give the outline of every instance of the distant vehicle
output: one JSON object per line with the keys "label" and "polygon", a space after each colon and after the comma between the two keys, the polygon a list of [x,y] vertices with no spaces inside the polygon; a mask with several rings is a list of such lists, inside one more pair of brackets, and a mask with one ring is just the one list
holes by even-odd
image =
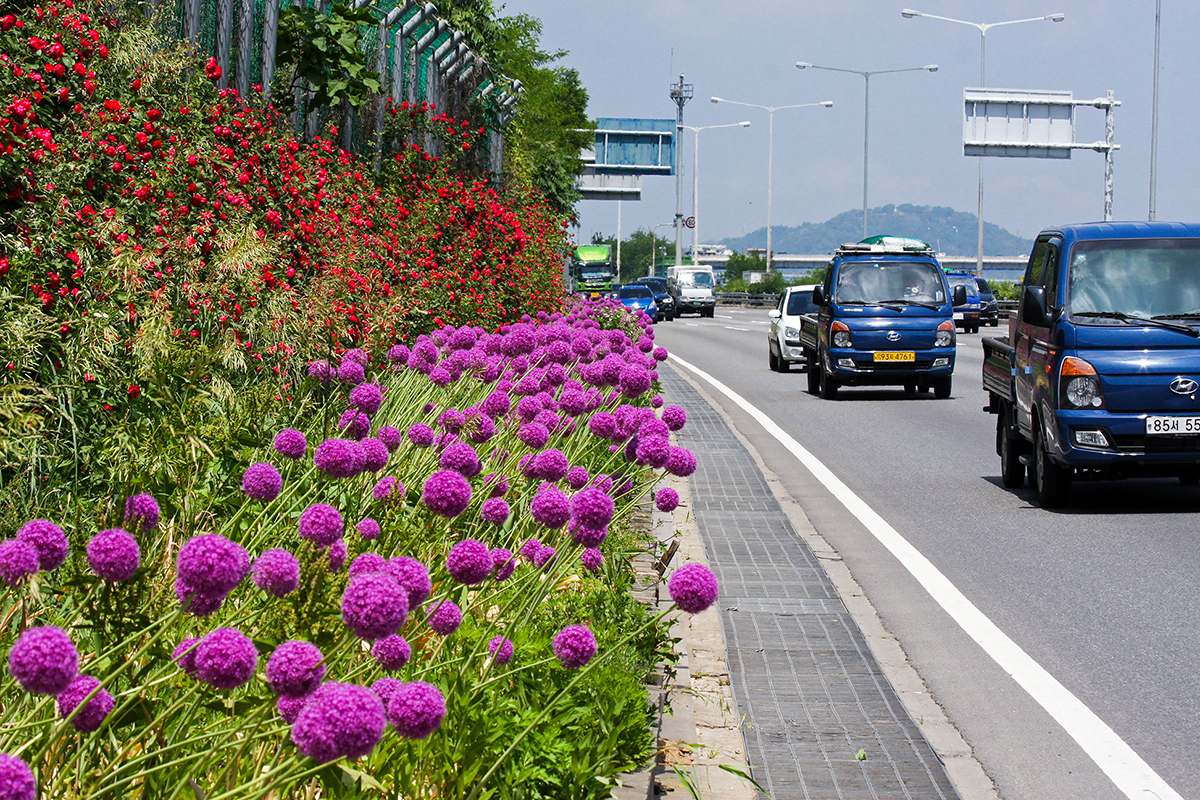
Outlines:
{"label": "distant vehicle", "polygon": [[998,326],[999,319],[998,302],[992,290],[986,280],[981,277],[976,277],[975,281],[979,290],[981,307],[980,312],[981,323],[994,327]]}
{"label": "distant vehicle", "polygon": [[800,341],[801,315],[816,313],[818,309],[812,298],[814,284],[786,287],[781,294],[776,306],[768,312],[770,323],[768,334],[768,363],[771,370],[779,372],[788,372],[791,365],[805,363],[805,354]]}
{"label": "distant vehicle", "polygon": [[703,317],[712,317],[715,310],[715,282],[712,266],[696,264],[694,265],[668,266],[667,275],[669,291],[675,302],[675,316],[685,313],[698,313]]}
{"label": "distant vehicle", "polygon": [[652,277],[642,277],[637,279],[633,283],[649,286],[652,292],[658,309],[660,321],[672,321],[675,317],[675,309],[674,300],[670,295],[666,278]]}
{"label": "distant vehicle", "polygon": [[966,300],[962,303],[956,303],[954,307],[954,320],[956,325],[968,333],[978,332],[980,325],[981,304],[979,291],[974,275],[963,273],[947,273],[946,278],[952,293],[957,286],[963,286],[966,292]]}
{"label": "distant vehicle", "polygon": [[612,296],[616,277],[616,268],[612,258],[611,246],[607,245],[584,245],[576,248],[570,263],[570,276],[568,288],[570,292],[592,297]]}
{"label": "distant vehicle", "polygon": [[652,323],[656,323],[658,319],[658,308],[656,304],[650,287],[640,284],[627,284],[620,287],[617,291],[617,297],[624,306],[634,311],[642,311],[648,315]]}

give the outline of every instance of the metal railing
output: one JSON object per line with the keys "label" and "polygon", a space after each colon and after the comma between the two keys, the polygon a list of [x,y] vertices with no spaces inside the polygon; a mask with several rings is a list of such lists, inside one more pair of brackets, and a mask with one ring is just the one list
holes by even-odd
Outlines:
{"label": "metal railing", "polygon": [[778,302],[779,293],[720,292],[716,292],[715,297],[718,304],[737,305],[752,307],[773,306]]}

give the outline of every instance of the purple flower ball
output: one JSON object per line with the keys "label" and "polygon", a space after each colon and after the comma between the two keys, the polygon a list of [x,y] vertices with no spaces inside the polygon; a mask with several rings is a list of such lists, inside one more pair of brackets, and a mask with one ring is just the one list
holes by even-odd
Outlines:
{"label": "purple flower ball", "polygon": [[678,406],[666,406],[661,413],[661,418],[670,430],[677,431],[684,427],[687,419],[686,411],[682,408]]}
{"label": "purple flower ball", "polygon": [[430,628],[439,635],[446,636],[455,632],[462,623],[462,613],[458,605],[448,600],[441,600],[427,616],[427,622]]}
{"label": "purple flower ball", "polygon": [[544,424],[536,422],[530,422],[520,426],[517,432],[517,436],[519,440],[532,449],[539,449],[545,446],[549,440],[549,431]]}
{"label": "purple flower ball", "polygon": [[367,541],[371,541],[378,538],[381,533],[381,528],[378,522],[372,518],[367,517],[360,521],[356,528],[361,538]]}
{"label": "purple flower ball", "polygon": [[9,653],[9,671],[26,691],[39,694],[57,695],[65,689],[78,673],[78,653],[70,637],[60,628],[53,626],[42,626],[28,629],[16,640]]}
{"label": "purple flower ball", "polygon": [[199,617],[205,617],[211,615],[221,608],[226,595],[209,595],[201,592],[177,577],[174,583],[174,591],[184,611]]}
{"label": "purple flower ball", "polygon": [[345,439],[335,438],[330,438],[323,441],[315,450],[313,461],[317,469],[332,478],[349,478],[358,475],[363,469],[365,456],[360,445],[356,442]]}
{"label": "purple flower ball", "polygon": [[328,551],[328,558],[329,572],[338,572],[343,566],[348,555],[348,548],[346,542],[342,539],[338,539],[329,546]]}
{"label": "purple flower ball", "polygon": [[553,564],[556,553],[556,548],[546,545],[539,548],[533,559],[533,563],[547,572]]}
{"label": "purple flower ball", "polygon": [[679,608],[688,613],[697,614],[711,606],[718,596],[718,583],[714,575],[707,567],[697,563],[689,563],[674,571],[668,583],[669,594]]}
{"label": "purple flower ball", "polygon": [[381,426],[377,433],[377,438],[382,442],[390,453],[395,451],[403,441],[402,435],[398,429],[392,426]]}
{"label": "purple flower ball", "polygon": [[460,583],[471,585],[483,582],[491,573],[493,566],[491,555],[487,546],[476,540],[469,539],[457,543],[452,547],[447,555],[446,564],[451,577]]}
{"label": "purple flower ball", "polygon": [[346,438],[355,441],[360,441],[370,433],[370,418],[362,412],[356,409],[349,409],[340,416],[336,429],[343,434]]}
{"label": "purple flower ball", "polygon": [[435,434],[432,428],[428,425],[424,423],[416,423],[409,428],[407,433],[407,437],[414,446],[423,448],[431,446],[435,439]]}
{"label": "purple flower ball", "polygon": [[545,485],[534,497],[530,504],[530,513],[534,520],[545,527],[552,529],[558,529],[567,523],[571,516],[570,503],[566,495],[554,485]]}
{"label": "purple flower ball", "polygon": [[61,528],[46,519],[36,519],[26,523],[17,531],[16,538],[34,546],[38,552],[39,568],[44,571],[50,571],[61,565],[66,558],[69,550],[67,537]]}
{"label": "purple flower ball", "polygon": [[295,429],[288,428],[279,431],[275,437],[273,443],[274,450],[284,457],[294,460],[303,458],[307,450],[307,440],[303,433]]}
{"label": "purple flower ball", "polygon": [[506,580],[510,577],[515,569],[516,563],[516,559],[513,553],[506,548],[496,548],[490,551],[495,579],[498,582]]}
{"label": "purple flower ball", "polygon": [[407,593],[409,611],[414,609],[424,602],[432,590],[432,582],[428,569],[420,560],[407,556],[397,556],[388,561],[386,571]]}
{"label": "purple flower ball", "polygon": [[36,800],[37,794],[37,783],[31,770],[24,760],[18,757],[0,753],[0,797],[4,800]]}
{"label": "purple flower ball", "polygon": [[253,677],[257,665],[258,653],[252,641],[239,630],[232,628],[218,628],[205,635],[196,646],[194,660],[197,673],[200,680],[218,689],[234,689],[246,683]]}
{"label": "purple flower ball", "polygon": [[374,682],[370,688],[381,700],[386,710],[391,698],[398,689],[404,685],[404,681],[396,678],[388,677],[382,677]]}
{"label": "purple flower ball", "polygon": [[361,411],[369,417],[375,415],[383,404],[384,396],[383,389],[379,384],[371,383],[362,383],[354,388],[350,393],[348,400],[348,405]]}
{"label": "purple flower ball", "polygon": [[364,438],[360,444],[364,456],[363,467],[364,471],[378,472],[384,468],[387,464],[390,454],[385,444],[377,438]]}
{"label": "purple flower ball", "polygon": [[366,351],[360,348],[353,348],[346,351],[342,356],[342,361],[354,361],[365,367],[369,362],[369,356]]}
{"label": "purple flower ball", "polygon": [[365,380],[365,370],[362,364],[352,360],[345,360],[338,366],[337,375],[338,380],[344,383],[355,385],[360,384]]}
{"label": "purple flower ball", "polygon": [[276,705],[277,711],[282,719],[286,724],[291,725],[295,722],[301,712],[306,706],[311,698],[311,695],[300,697],[289,697],[285,695],[277,698]]}
{"label": "purple flower ball", "polygon": [[482,466],[478,455],[473,446],[467,442],[459,441],[451,444],[443,451],[439,459],[439,466],[443,469],[453,470],[461,474],[468,479],[476,476],[481,472]]}
{"label": "purple flower ball", "polygon": [[0,542],[0,577],[10,586],[14,586],[26,576],[37,573],[39,568],[39,556],[37,548],[33,544],[17,538]]}
{"label": "purple flower ball", "polygon": [[247,468],[244,474],[242,485],[243,491],[252,499],[264,502],[270,502],[278,496],[282,488],[282,477],[276,468],[269,463],[262,462],[254,464]]}
{"label": "purple flower ball", "polygon": [[312,504],[301,515],[298,522],[299,534],[301,538],[311,541],[321,547],[327,547],[342,537],[344,529],[344,521],[339,511],[328,504]]}
{"label": "purple flower ball", "polygon": [[196,637],[187,637],[173,651],[172,658],[186,675],[194,680],[198,679],[195,662],[195,652],[196,646],[200,642],[200,638]]}
{"label": "purple flower ball", "polygon": [[331,366],[327,360],[315,360],[309,364],[308,371],[308,375],[320,383],[327,384],[332,381],[334,374]]}
{"label": "purple flower ball", "polygon": [[423,739],[436,730],[440,725],[446,713],[445,699],[437,688],[427,683],[418,681],[404,684],[393,693],[387,708],[387,719],[400,736],[411,739]]}
{"label": "purple flower ball", "polygon": [[154,498],[148,494],[138,494],[128,498],[125,507],[125,526],[135,531],[140,529],[144,533],[153,530],[158,524],[160,517],[160,508]]}
{"label": "purple flower ball", "polygon": [[636,460],[657,469],[666,466],[670,457],[671,446],[667,437],[663,436],[649,436],[632,439],[631,442],[636,442],[635,453]]}
{"label": "purple flower ball", "polygon": [[292,726],[291,737],[301,753],[319,763],[326,763],[344,757],[352,760],[370,754],[381,739],[387,723],[384,707],[378,695],[368,688],[352,684],[332,682],[325,684],[312,694]]}
{"label": "purple flower ball", "polygon": [[406,362],[410,353],[410,349],[406,346],[402,344],[395,344],[387,352],[386,356],[388,360],[394,364],[402,364]]}
{"label": "purple flower ball", "polygon": [[586,665],[597,652],[597,643],[593,634],[585,625],[573,625],[563,628],[553,641],[553,651],[564,668],[571,669],[577,669]]}
{"label": "purple flower ball", "polygon": [[571,516],[574,521],[584,527],[598,530],[606,527],[613,517],[615,506],[613,499],[602,490],[596,487],[589,487],[579,491],[570,499]]}
{"label": "purple flower ball", "polygon": [[641,367],[630,364],[622,368],[619,374],[618,386],[623,395],[629,398],[636,398],[651,388],[652,378],[649,371]]}
{"label": "purple flower ball", "polygon": [[364,552],[357,556],[352,562],[348,571],[348,577],[353,578],[359,575],[374,572],[383,572],[387,570],[388,560],[382,556],[373,552]]}
{"label": "purple flower ball", "polygon": [[485,521],[500,526],[504,524],[510,515],[510,508],[507,502],[500,497],[493,497],[483,502],[480,511],[480,517]]}
{"label": "purple flower ball", "polygon": [[[72,720],[73,727],[80,732],[89,733],[98,729],[115,707],[114,697],[105,689],[100,688],[101,682],[91,675],[79,675],[71,681],[66,689],[56,697],[60,716],[65,719],[70,716],[93,691],[99,689],[94,696],[88,699]],[[0,797],[5,797],[4,793],[0,790]]]}
{"label": "purple flower ball", "polygon": [[140,549],[135,537],[122,529],[112,529],[99,532],[91,539],[86,548],[88,564],[96,574],[107,581],[122,582],[132,578],[140,565]]}
{"label": "purple flower ball", "polygon": [[372,641],[395,633],[404,623],[409,609],[407,595],[403,588],[391,577],[378,573],[367,573],[351,579],[343,594],[341,603],[342,617],[348,627],[361,638]]}
{"label": "purple flower ball", "polygon": [[519,554],[532,563],[543,546],[541,542],[535,538],[529,538],[520,549]]}
{"label": "purple flower ball", "polygon": [[452,470],[440,470],[429,477],[423,486],[422,499],[426,506],[434,513],[447,518],[453,518],[465,511],[470,502],[472,490],[466,478],[461,474]]}
{"label": "purple flower ball", "polygon": [[590,480],[590,476],[587,469],[581,466],[576,466],[569,469],[566,478],[569,487],[574,490],[578,490],[587,485]]}
{"label": "purple flower ball", "polygon": [[618,428],[616,420],[611,413],[601,411],[592,415],[588,422],[589,431],[599,438],[609,440],[613,440],[617,435]]}
{"label": "purple flower ball", "polygon": [[383,503],[399,503],[403,502],[405,494],[405,488],[402,483],[394,477],[389,476],[379,480],[373,490],[373,496],[376,501]]}
{"label": "purple flower ball", "polygon": [[233,590],[248,574],[250,565],[248,556],[244,548],[219,534],[211,533],[193,537],[180,548],[177,559],[177,576],[180,582],[205,596],[224,596]]}
{"label": "purple flower ball", "polygon": [[594,548],[603,543],[608,533],[607,527],[595,528],[591,528],[586,526],[578,525],[571,528],[573,542],[587,548]]}
{"label": "purple flower ball", "polygon": [[598,572],[603,562],[603,555],[601,551],[595,548],[587,548],[581,555],[581,563],[588,571],[594,574]]}
{"label": "purple flower ball", "polygon": [[685,448],[671,446],[668,459],[665,465],[667,472],[680,477],[687,477],[694,473],[697,467],[697,463],[695,455]]}
{"label": "purple flower ball", "polygon": [[556,483],[567,475],[569,468],[569,464],[565,455],[557,449],[547,449],[535,454],[530,466],[530,471],[533,476],[539,479]]}
{"label": "purple flower ball", "polygon": [[489,641],[488,648],[489,653],[493,658],[494,662],[499,665],[507,665],[512,660],[514,653],[514,646],[511,641],[503,636],[497,636]]}
{"label": "purple flower ball", "polygon": [[657,491],[654,500],[656,506],[660,511],[668,513],[673,511],[678,507],[680,498],[676,490],[669,487],[665,487]]}
{"label": "purple flower ball", "polygon": [[298,559],[286,549],[276,548],[264,552],[254,562],[252,570],[252,579],[256,586],[274,597],[281,598],[296,590],[299,586],[300,568]]}
{"label": "purple flower ball", "polygon": [[510,396],[505,392],[497,390],[492,392],[484,401],[481,406],[482,410],[493,419],[507,415],[511,409],[512,405]]}
{"label": "purple flower ball", "polygon": [[[489,493],[489,497],[502,497],[507,494],[510,487],[509,482],[507,477],[503,475],[498,476],[494,473],[490,473],[484,479],[485,485],[490,485]],[[507,452],[503,456],[507,458]]]}
{"label": "purple flower ball", "polygon": [[265,674],[271,689],[278,695],[294,697],[304,697],[316,691],[323,681],[326,671],[323,655],[317,647],[309,642],[298,640],[289,640],[279,645],[272,653],[267,662]]}
{"label": "purple flower ball", "polygon": [[406,639],[393,633],[376,641],[371,648],[371,654],[381,668],[387,671],[397,671],[404,667],[411,658],[412,650],[411,646]]}

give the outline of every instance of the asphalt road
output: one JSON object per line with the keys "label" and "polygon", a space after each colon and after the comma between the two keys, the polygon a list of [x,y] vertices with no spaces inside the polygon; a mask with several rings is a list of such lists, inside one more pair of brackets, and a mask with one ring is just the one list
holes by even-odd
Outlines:
{"label": "asphalt road", "polygon": [[[994,448],[995,417],[983,412],[980,339],[997,329],[959,335],[954,390],[950,400],[904,393],[901,388],[842,388],[837,401],[823,401],[806,393],[804,372],[773,373],[767,367],[767,309],[719,309],[712,320],[691,316],[656,325],[656,339],[673,355],[711,374],[747,400],[806,448],[922,554],[996,626],[1106,724],[1182,798],[1200,798],[1200,762],[1194,746],[1200,733],[1200,642],[1196,624],[1200,593],[1200,555],[1197,548],[1200,492],[1170,479],[1074,484],[1072,509],[1047,512],[1036,505],[1030,489],[1003,489]],[[715,391],[710,391],[807,513],[814,526],[841,555],[916,668],[995,783],[1002,798],[1126,798],[1064,726],[972,639],[880,542],[751,415]]]}

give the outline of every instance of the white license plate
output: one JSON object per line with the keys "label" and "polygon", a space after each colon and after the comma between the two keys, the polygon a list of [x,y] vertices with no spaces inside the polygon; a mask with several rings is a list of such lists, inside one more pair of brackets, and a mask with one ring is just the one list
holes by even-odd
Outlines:
{"label": "white license plate", "polygon": [[1200,434],[1200,416],[1148,416],[1146,420],[1145,433],[1149,435],[1194,434]]}
{"label": "white license plate", "polygon": [[963,312],[954,312],[953,315],[953,319],[956,320],[963,320],[964,317]]}

